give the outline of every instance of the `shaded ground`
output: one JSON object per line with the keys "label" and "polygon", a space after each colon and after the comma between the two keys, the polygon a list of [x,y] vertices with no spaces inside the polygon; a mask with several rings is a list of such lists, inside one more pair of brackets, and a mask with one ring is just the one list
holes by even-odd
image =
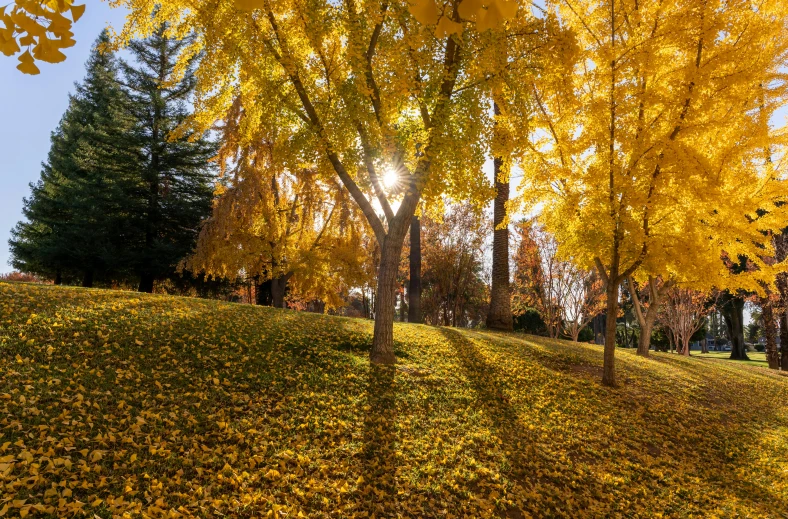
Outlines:
{"label": "shaded ground", "polygon": [[104,517],[143,514],[153,517],[263,517],[450,517],[784,517],[788,506],[788,378],[737,363],[660,354],[646,361],[623,349],[617,359],[621,389],[603,388],[598,382],[602,358],[599,347],[524,336],[397,324],[395,331],[400,362],[396,368],[371,368],[366,359],[372,331],[371,322],[191,299],[44,286],[0,284],[0,513],[60,516],[73,512]]}

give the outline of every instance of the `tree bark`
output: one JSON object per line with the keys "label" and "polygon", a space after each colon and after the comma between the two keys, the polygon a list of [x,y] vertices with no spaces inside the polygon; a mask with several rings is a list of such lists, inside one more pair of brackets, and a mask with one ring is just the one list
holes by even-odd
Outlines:
{"label": "tree bark", "polygon": [[603,345],[606,335],[606,331],[605,327],[606,321],[606,314],[602,313],[594,317],[593,321],[594,337],[594,342],[599,345]]}
{"label": "tree bark", "polygon": [[720,309],[725,321],[729,339],[731,343],[731,352],[730,359],[739,360],[749,360],[744,341],[743,311],[745,302],[743,297],[729,294],[724,298],[726,300]]}
{"label": "tree bark", "polygon": [[409,265],[410,271],[409,275],[408,298],[408,322],[413,323],[422,323],[421,302],[421,267],[420,220],[417,216],[413,216],[411,220],[410,231],[410,252]]}
{"label": "tree bark", "polygon": [[616,317],[618,313],[619,302],[618,301],[618,283],[611,281],[618,276],[611,275],[606,287],[606,297],[607,295],[604,353],[604,361],[602,383],[607,386],[616,387],[615,368],[614,363],[615,359],[616,337]]}
{"label": "tree bark", "polygon": [[393,344],[393,325],[397,295],[396,279],[403,242],[390,234],[384,238],[381,248],[381,257],[378,272],[373,342],[373,346],[370,355],[371,362],[379,364],[393,364],[395,360]]}
{"label": "tree bark", "polygon": [[[503,161],[502,157],[494,157],[494,168],[496,195],[494,202],[494,220],[491,296],[486,322],[487,328],[509,331],[513,329],[513,319],[511,309],[511,297],[509,283],[509,239],[508,226],[498,228],[504,222],[506,215],[506,203],[509,198],[510,186],[507,172],[502,172]],[[496,102],[494,106],[494,112],[496,116],[501,113]],[[507,178],[504,183],[503,178]]]}
{"label": "tree bark", "polygon": [[788,371],[788,309],[784,309],[781,317],[780,330],[780,369],[783,371]]}
{"label": "tree bark", "polygon": [[152,274],[147,273],[143,273],[140,277],[140,281],[138,287],[138,292],[148,293],[153,293],[154,278]]}
{"label": "tree bark", "polygon": [[775,318],[772,303],[768,298],[762,298],[761,302],[762,316],[764,324],[766,343],[765,349],[767,362],[770,369],[778,369],[780,365],[779,353],[777,350],[777,321]]}
{"label": "tree bark", "polygon": [[255,304],[262,306],[272,306],[273,302],[272,293],[272,280],[269,279],[260,283],[256,284],[255,291]]}
{"label": "tree bark", "polygon": [[400,289],[400,322],[406,322],[407,311],[405,297],[404,284]]}
{"label": "tree bark", "polygon": [[54,281],[54,285],[61,285],[62,283],[62,275],[60,269],[56,270]]}
{"label": "tree bark", "polygon": [[648,287],[649,289],[649,306],[644,313],[641,307],[640,300],[631,278],[627,280],[628,287],[632,294],[636,317],[641,330],[638,342],[637,354],[645,357],[649,357],[650,342],[654,324],[658,315],[661,294],[654,278],[649,277]]}
{"label": "tree bark", "polygon": [[291,273],[287,273],[271,280],[271,294],[273,307],[278,308],[285,308],[284,300],[286,293],[287,285],[288,281],[292,274]]}
{"label": "tree bark", "polygon": [[94,274],[93,270],[87,270],[83,272],[82,287],[90,288],[93,287]]}

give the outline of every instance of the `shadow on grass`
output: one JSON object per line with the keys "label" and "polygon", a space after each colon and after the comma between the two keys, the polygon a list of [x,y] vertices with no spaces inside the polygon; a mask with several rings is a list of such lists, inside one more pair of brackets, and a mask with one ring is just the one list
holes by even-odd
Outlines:
{"label": "shadow on grass", "polygon": [[396,383],[395,378],[396,370],[394,366],[369,365],[366,392],[367,398],[363,428],[362,471],[363,482],[359,485],[363,490],[363,508],[370,516],[381,517],[395,516],[398,508],[396,475],[397,471],[396,449],[397,441],[396,429],[397,415]]}
{"label": "shadow on grass", "polygon": [[[721,420],[715,423],[714,407],[739,401],[740,391],[753,382],[719,387],[714,399],[682,391],[677,395],[663,393],[664,402],[653,405],[655,394],[648,388],[653,382],[670,383],[669,379],[659,380],[643,366],[630,365],[630,358],[619,363],[619,370],[649,375],[647,379],[639,378],[617,390],[599,386],[596,370],[585,374],[584,369],[599,367],[584,356],[573,359],[562,354],[563,346],[540,345],[540,349],[555,350],[534,352],[512,342],[504,343],[514,357],[527,357],[549,371],[551,376],[565,379],[560,385],[570,387],[579,382],[578,377],[593,378],[592,392],[601,399],[599,408],[588,408],[586,420],[600,423],[600,437],[594,439],[596,453],[589,457],[584,449],[577,453],[568,452],[566,443],[553,445],[574,462],[571,469],[549,475],[561,452],[546,452],[538,447],[533,448],[535,438],[520,417],[529,415],[528,402],[513,407],[506,397],[508,376],[499,366],[489,361],[469,336],[483,340],[498,336],[441,328],[440,331],[451,345],[460,368],[464,371],[479,403],[486,410],[496,437],[512,446],[523,445],[523,449],[512,448],[510,477],[535,493],[547,488],[578,497],[577,482],[585,495],[592,496],[587,504],[600,504],[596,500],[610,492],[609,483],[600,479],[598,470],[624,449],[629,450],[629,457],[620,462],[638,467],[633,474],[642,474],[629,485],[649,489],[654,499],[664,503],[666,515],[682,513],[681,500],[698,499],[699,494],[662,482],[649,480],[648,469],[656,460],[676,471],[673,481],[699,478],[724,489],[740,500],[768,514],[788,509],[788,498],[753,480],[745,480],[735,475],[750,466],[746,447],[753,444],[753,427],[768,427],[778,422],[776,402],[763,402],[742,412],[735,421]],[[683,416],[705,441],[690,448],[672,450],[670,446],[684,439],[672,420],[675,416],[671,400],[680,399]],[[693,386],[698,382],[711,377],[702,364],[670,359],[671,368],[679,371],[687,384]],[[744,450],[730,457],[725,453],[732,447]],[[544,511],[529,509],[527,503],[522,510],[538,515]],[[601,472],[617,473],[609,464]],[[509,509],[505,513],[512,516],[520,511]],[[616,505],[612,503],[607,513],[614,513]],[[578,366],[570,365],[578,360],[584,363]],[[761,378],[763,374],[757,373],[751,378]],[[706,441],[712,448],[703,448]],[[602,432],[602,427],[608,428],[610,432]]]}

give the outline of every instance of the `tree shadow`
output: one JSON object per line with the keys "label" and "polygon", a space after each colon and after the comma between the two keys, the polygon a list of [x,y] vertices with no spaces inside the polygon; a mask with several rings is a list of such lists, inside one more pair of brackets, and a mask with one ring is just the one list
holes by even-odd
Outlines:
{"label": "tree shadow", "polygon": [[[512,448],[510,477],[535,493],[546,487],[579,498],[574,481],[580,482],[585,496],[602,496],[609,493],[609,483],[602,480],[596,466],[603,467],[618,443],[631,449],[631,456],[621,461],[646,474],[652,463],[669,463],[678,473],[677,478],[706,478],[709,484],[720,486],[740,500],[764,512],[788,508],[788,499],[756,481],[744,481],[735,475],[749,464],[746,454],[727,458],[726,446],[744,447],[751,444],[753,431],[747,424],[757,423],[761,429],[780,422],[775,403],[760,402],[733,422],[722,416],[716,424],[714,410],[727,401],[734,401],[735,392],[757,387],[757,379],[769,375],[755,372],[737,385],[720,387],[718,395],[672,394],[669,388],[650,387],[654,383],[671,383],[649,371],[647,365],[625,357],[619,364],[620,371],[631,371],[632,382],[615,389],[602,387],[599,383],[598,362],[583,355],[567,355],[562,344],[553,351],[522,351],[522,345],[509,344],[513,358],[525,357],[551,373],[551,377],[562,377],[561,387],[585,385],[602,404],[601,409],[589,409],[587,420],[607,429],[603,443],[614,447],[591,453],[582,446],[576,453],[571,445],[558,443],[553,446],[557,452],[546,452],[538,447],[538,440],[523,421],[523,414],[528,415],[527,402],[511,405],[506,396],[511,377],[493,362],[488,361],[468,334],[484,340],[485,333],[463,332],[442,328],[441,332],[452,346],[459,367],[465,372],[479,404],[487,411],[495,436],[512,446],[523,445],[523,450]],[[708,449],[699,443],[696,448],[682,450],[678,459],[668,446],[677,441],[682,441],[681,434],[672,426],[671,400],[683,408],[683,415],[696,425],[714,448]],[[712,377],[701,366],[670,358],[671,368],[677,370],[683,385],[694,386]],[[654,498],[664,502],[668,513],[672,505],[667,494],[685,492],[688,500],[697,496],[682,488],[670,488],[656,482],[651,487]],[[549,473],[561,450],[572,462],[571,469],[560,474]],[[667,405],[653,405],[653,398],[667,398]],[[544,511],[529,509],[527,503],[522,510],[540,516]],[[651,485],[645,480],[632,480],[632,486]],[[591,497],[586,505],[599,506],[597,498]],[[500,512],[510,515],[521,513],[518,508]],[[541,344],[539,349],[553,350],[549,345]],[[543,387],[533,387],[535,393]],[[665,389],[659,395],[655,389]]]}
{"label": "tree shadow", "polygon": [[363,429],[363,447],[361,453],[362,461],[361,465],[363,482],[358,485],[363,495],[362,502],[363,510],[371,516],[380,517],[394,517],[398,508],[396,444],[397,440],[396,428],[397,410],[396,367],[371,364],[367,373],[366,402]]}

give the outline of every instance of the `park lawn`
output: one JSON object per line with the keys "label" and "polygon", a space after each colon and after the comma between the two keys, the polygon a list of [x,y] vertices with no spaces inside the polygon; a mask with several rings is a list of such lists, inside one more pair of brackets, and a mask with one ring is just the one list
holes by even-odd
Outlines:
{"label": "park lawn", "polygon": [[395,369],[370,367],[366,357],[371,340],[372,322],[189,298],[23,284],[0,284],[0,515],[112,517],[659,517],[785,517],[788,505],[788,378],[758,367],[660,353],[647,360],[621,349],[616,358],[621,387],[613,389],[600,386],[602,355],[599,347],[518,335],[401,324],[395,327],[399,363]]}
{"label": "park lawn", "polygon": [[[765,352],[747,352],[749,360],[742,361],[736,360],[730,362],[736,362],[764,367],[768,367],[768,362],[767,364]],[[730,360],[731,351],[711,351],[707,353],[702,353],[694,351],[693,350],[692,355],[702,359],[726,360]]]}

